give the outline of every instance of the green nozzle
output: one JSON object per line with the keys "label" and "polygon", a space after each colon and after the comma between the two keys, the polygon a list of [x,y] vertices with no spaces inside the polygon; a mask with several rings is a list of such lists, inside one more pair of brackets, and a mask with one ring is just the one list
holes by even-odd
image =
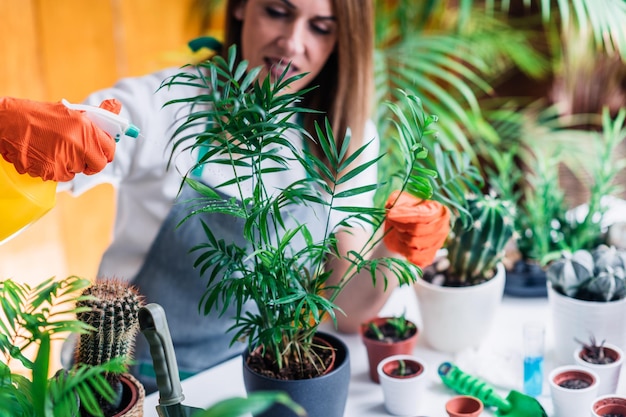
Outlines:
{"label": "green nozzle", "polygon": [[140,130],[137,126],[130,124],[128,128],[126,129],[125,134],[125,135],[133,138],[137,138],[139,136]]}

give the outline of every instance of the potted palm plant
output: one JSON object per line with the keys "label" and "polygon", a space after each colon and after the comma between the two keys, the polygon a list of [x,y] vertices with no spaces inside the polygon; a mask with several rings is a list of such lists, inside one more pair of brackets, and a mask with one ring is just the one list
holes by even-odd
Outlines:
{"label": "potted palm plant", "polygon": [[395,317],[376,317],[369,320],[361,325],[360,330],[361,338],[366,348],[368,356],[370,378],[375,382],[379,382],[379,378],[377,370],[378,364],[381,360],[387,357],[398,354],[412,354],[417,342],[418,330],[414,322],[408,320],[403,313],[402,315]]}
{"label": "potted palm plant", "polygon": [[[97,365],[75,364],[70,370],[60,370],[50,377],[51,342],[70,333],[87,334],[96,330],[73,316],[87,311],[87,307],[76,306],[77,302],[85,301],[88,297],[79,293],[92,282],[75,276],[71,276],[61,280],[47,279],[34,287],[11,280],[0,281],[0,294],[2,313],[0,320],[0,351],[4,357],[0,364],[0,416],[79,417],[81,409],[93,416],[105,417],[97,400],[98,396],[111,403],[116,394],[105,379],[106,374],[123,372],[126,366],[120,358]],[[19,362],[25,369],[25,373],[16,369],[15,362]],[[34,359],[30,358],[34,348]]]}
{"label": "potted palm plant", "polygon": [[[164,82],[163,87],[194,86],[202,93],[170,102],[189,104],[190,111],[173,138],[174,151],[182,147],[200,148],[204,151],[197,166],[216,164],[233,171],[224,182],[213,189],[187,175],[183,183],[195,190],[199,196],[190,202],[189,214],[183,221],[197,220],[200,214],[220,213],[242,221],[244,242],[221,242],[199,218],[207,239],[192,250],[198,255],[195,264],[207,280],[207,289],[200,301],[201,312],[220,311],[227,305],[236,305],[238,311],[232,326],[233,340],[246,340],[248,348],[244,353],[244,380],[249,391],[260,381],[272,390],[289,390],[295,386],[301,393],[289,392],[293,399],[304,407],[311,416],[342,416],[349,379],[349,353],[336,337],[318,331],[319,325],[327,319],[334,322],[336,318],[335,300],[358,271],[369,271],[373,280],[386,280],[383,270],[403,284],[413,282],[420,270],[413,264],[401,258],[369,258],[368,254],[381,239],[386,209],[374,207],[343,207],[342,198],[376,190],[381,184],[372,184],[357,189],[341,190],[343,183],[373,165],[376,161],[358,162],[367,144],[348,155],[350,136],[338,147],[328,124],[317,126],[313,136],[293,120],[308,110],[298,105],[302,92],[292,94],[286,87],[300,76],[287,79],[280,77],[274,82],[256,80],[258,69],[246,69],[246,63],[235,64],[236,48],[231,46],[228,61],[217,56],[198,65],[200,71],[184,71]],[[409,189],[432,195],[431,183],[423,178],[437,174],[418,165],[427,153],[421,142],[422,137],[429,134],[433,118],[425,116],[418,98],[406,95],[406,114],[397,108],[398,140],[407,150],[407,158],[396,176],[399,191]],[[340,253],[336,245],[338,228],[366,227],[373,232],[360,252]],[[306,176],[280,189],[271,189],[266,182],[267,175],[281,175],[292,169],[302,170]],[[325,269],[328,259],[348,259],[352,265],[335,285],[329,285],[330,271]],[[288,129],[300,133],[305,144],[302,150],[284,136]],[[334,399],[318,399],[311,389],[316,385],[325,391],[341,395]],[[305,146],[314,137],[319,143],[326,162]],[[227,187],[235,190],[235,197],[226,197],[216,190]],[[342,220],[333,224],[331,213],[342,215]],[[276,152],[277,146],[288,151],[289,157]],[[243,311],[248,301],[255,306],[254,310]],[[279,415],[280,411],[272,409],[268,415]],[[216,76],[203,77],[205,70]],[[456,169],[450,163],[447,173]],[[331,385],[333,378],[338,378],[337,385]]]}

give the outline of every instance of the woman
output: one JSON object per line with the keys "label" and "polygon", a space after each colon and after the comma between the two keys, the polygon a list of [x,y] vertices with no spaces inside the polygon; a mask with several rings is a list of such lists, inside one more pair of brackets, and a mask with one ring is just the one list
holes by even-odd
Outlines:
{"label": "woman", "polygon": [[[197,156],[185,151],[175,154],[173,168],[168,169],[173,125],[183,107],[162,105],[184,93],[176,89],[158,88],[164,80],[181,70],[174,68],[143,77],[122,80],[112,88],[94,93],[86,101],[87,105],[112,104],[104,100],[113,98],[122,103],[121,114],[143,130],[138,140],[126,138],[118,143],[113,162],[102,168],[111,159],[113,142],[87,120],[69,112],[59,104],[36,103],[7,99],[0,101],[0,153],[21,172],[63,181],[74,179],[66,185],[76,194],[103,182],[113,182],[117,191],[117,209],[113,240],[103,257],[99,271],[99,277],[116,277],[131,280],[149,302],[157,302],[165,308],[182,376],[193,374],[240,353],[244,346],[230,346],[228,314],[219,319],[216,314],[208,318],[199,314],[197,306],[205,284],[194,267],[188,249],[203,238],[193,227],[175,227],[181,218],[176,200],[183,175],[188,173]],[[329,118],[338,141],[343,141],[347,127],[351,129],[353,147],[376,138],[375,127],[368,120],[372,98],[373,19],[371,2],[360,0],[229,0],[227,6],[227,32],[222,53],[227,54],[227,45],[236,44],[250,68],[262,66],[261,77],[278,75],[290,63],[291,73],[309,73],[290,87],[297,90],[314,85],[319,86],[306,96],[304,105],[324,113],[303,119],[310,132],[315,119]],[[339,330],[354,332],[360,323],[379,311],[391,289],[373,285],[366,271],[363,277],[355,278],[335,301],[346,314],[338,316]],[[135,373],[150,392],[156,388],[148,348],[142,336],[137,339]],[[360,247],[365,238],[353,232],[340,234],[339,246],[342,251]],[[353,187],[376,182],[376,170],[371,168],[349,184]],[[28,129],[38,124],[46,141],[28,141]],[[226,238],[237,239],[229,225],[217,222],[211,227],[220,228]],[[335,277],[339,277],[348,266],[347,262],[338,260],[331,266]],[[376,158],[378,151],[378,142],[374,139],[363,158]],[[215,172],[207,169],[200,176],[207,183],[215,182]],[[386,249],[380,244],[372,256],[388,256]],[[372,205],[371,201],[354,201],[358,205]],[[77,171],[92,174],[101,170],[97,175],[74,175]],[[19,123],[12,122],[18,113],[23,116]],[[75,128],[71,134],[66,133],[69,127]],[[292,183],[296,177],[283,180]]]}

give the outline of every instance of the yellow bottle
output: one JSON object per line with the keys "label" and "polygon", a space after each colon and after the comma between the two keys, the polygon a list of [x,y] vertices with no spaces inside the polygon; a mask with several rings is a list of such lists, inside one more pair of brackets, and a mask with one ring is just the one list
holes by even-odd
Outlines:
{"label": "yellow bottle", "polygon": [[[44,181],[40,178],[32,177],[27,174],[19,174],[13,165],[0,156],[0,245],[16,235],[45,214],[54,207],[56,200],[56,193],[57,183],[53,181]],[[124,135],[135,138],[139,136],[139,129],[127,120],[116,114],[100,108],[81,104],[72,104],[62,99],[63,104],[70,109],[81,111],[95,124],[100,128],[104,130],[117,141]]]}
{"label": "yellow bottle", "polygon": [[50,210],[56,204],[56,191],[57,183],[53,181],[44,181],[40,178],[32,177],[26,173],[22,175],[17,172],[12,164],[0,157],[0,245],[23,230]]}

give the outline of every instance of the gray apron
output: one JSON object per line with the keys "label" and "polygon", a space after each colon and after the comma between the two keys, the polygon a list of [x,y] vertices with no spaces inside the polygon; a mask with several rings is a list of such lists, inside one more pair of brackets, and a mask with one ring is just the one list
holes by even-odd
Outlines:
{"label": "gray apron", "polygon": [[[185,378],[220,363],[241,353],[246,345],[240,342],[230,345],[233,334],[226,330],[234,323],[235,307],[231,305],[221,317],[213,310],[207,317],[199,311],[199,302],[206,288],[207,278],[201,276],[199,270],[193,267],[195,259],[199,256],[199,252],[189,252],[192,247],[207,241],[200,223],[200,216],[217,238],[242,246],[246,244],[243,234],[243,220],[223,214],[198,214],[178,226],[179,222],[189,213],[186,202],[199,196],[192,188],[185,184],[178,198],[161,227],[140,270],[133,281],[146,303],[158,303],[164,308],[173,342],[181,379]],[[130,371],[144,384],[147,393],[156,391],[157,387],[148,344],[142,334],[137,337],[134,356],[135,364]],[[308,207],[294,206],[285,217],[288,229],[297,223],[305,223],[316,240],[322,238],[324,222],[327,209],[321,206],[318,211]],[[293,245],[301,248],[304,243],[301,239]],[[248,305],[243,308],[248,311],[252,306]]]}

